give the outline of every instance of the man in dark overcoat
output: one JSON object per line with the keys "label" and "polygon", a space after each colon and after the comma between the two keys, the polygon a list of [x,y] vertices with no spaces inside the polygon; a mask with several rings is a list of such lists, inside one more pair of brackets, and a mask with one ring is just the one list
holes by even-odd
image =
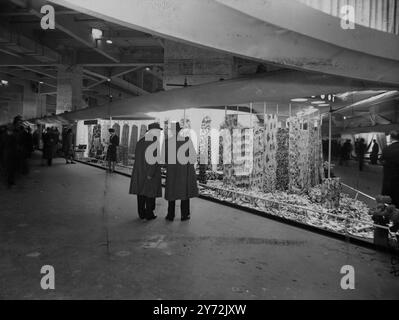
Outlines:
{"label": "man in dark overcoat", "polygon": [[[160,137],[160,133],[161,129],[159,123],[153,123],[149,125],[147,133],[137,143],[135,151],[135,160],[131,180],[130,189],[129,194],[137,194],[138,214],[141,219],[151,220],[157,217],[154,212],[155,208],[155,199],[158,197],[162,197],[161,172],[160,164],[157,160],[158,154],[158,148],[156,146],[161,144]],[[150,146],[155,146],[154,149],[149,149]]]}
{"label": "man in dark overcoat", "polygon": [[382,194],[385,195],[390,196],[394,205],[399,208],[399,132],[394,130],[391,134],[392,143],[387,147],[383,149],[381,158],[383,165],[383,183]]}
{"label": "man in dark overcoat", "polygon": [[[172,123],[171,134],[165,142],[163,159],[165,160],[167,172],[166,176],[165,199],[168,200],[168,212],[165,220],[173,221],[175,217],[175,208],[176,200],[181,200],[181,220],[184,221],[190,219],[190,198],[197,197],[198,195],[198,191],[197,178],[194,166],[196,158],[195,150],[191,139],[183,134],[180,123]],[[182,157],[182,149],[184,152],[184,157]]]}

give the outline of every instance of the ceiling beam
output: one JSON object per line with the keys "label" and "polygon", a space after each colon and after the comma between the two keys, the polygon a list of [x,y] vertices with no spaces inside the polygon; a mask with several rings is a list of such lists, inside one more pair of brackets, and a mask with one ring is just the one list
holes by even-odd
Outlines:
{"label": "ceiling beam", "polygon": [[4,69],[0,69],[0,73],[10,75],[16,77],[21,80],[26,80],[36,82],[43,82],[43,86],[44,85],[55,88],[57,87],[57,85],[56,81],[45,79],[39,77],[35,74],[31,72],[27,71],[13,70]]}
{"label": "ceiling beam", "polygon": [[51,74],[47,71],[43,71],[40,69],[32,67],[22,66],[21,67],[22,69],[33,72],[37,74],[40,74],[48,78],[55,79],[57,79],[56,72],[53,74]]}
{"label": "ceiling beam", "polygon": [[18,58],[22,58],[22,56],[16,53],[2,47],[0,47],[0,52],[13,56]]}
{"label": "ceiling beam", "polygon": [[[112,53],[105,51],[103,41],[96,41],[92,38],[90,30],[82,30],[82,25],[77,24],[72,16],[64,15],[58,16],[56,11],[57,17],[55,23],[56,29],[61,31],[88,47],[110,60],[114,62],[119,62],[119,57]],[[43,15],[40,11],[42,6],[46,4],[46,1],[39,0],[33,1],[29,1],[14,0],[10,0],[15,4],[19,5],[23,4],[23,8],[27,8],[31,14],[41,19]]]}
{"label": "ceiling beam", "polygon": [[[227,6],[216,1],[181,0],[169,0],[167,6],[160,6],[158,1],[124,0],[103,1],[75,0],[49,0],[50,2],[94,16],[130,28],[153,34],[160,37],[231,54],[236,56],[279,65],[285,68],[316,72],[365,81],[372,81],[389,85],[399,86],[399,61],[386,58],[387,54],[382,55],[379,49],[380,56],[369,54],[370,50],[363,52],[342,47],[332,40],[334,34],[330,36],[331,42],[320,40],[303,33],[274,25],[269,21],[263,20]],[[356,26],[356,35],[349,30],[341,30],[339,35],[344,43],[358,43],[351,48],[358,48],[366,43],[369,48],[383,48],[385,43],[388,48],[395,48],[398,41],[397,36],[371,32],[370,28]],[[323,29],[328,20],[334,25],[339,26],[342,19],[325,15],[325,19],[319,19],[323,24],[314,24],[310,18],[306,22],[314,33]],[[281,0],[268,0],[261,3],[279,3]],[[355,38],[364,39],[359,42]],[[297,19],[294,14],[291,19]],[[308,11],[300,13],[306,15]],[[390,52],[393,58],[395,53]]]}
{"label": "ceiling beam", "polygon": [[122,79],[118,78],[119,75],[112,75],[108,77],[100,73],[96,72],[86,69],[84,69],[83,72],[92,76],[94,76],[100,78],[101,80],[93,85],[87,87],[88,89],[91,88],[95,87],[95,86],[106,82],[110,79],[112,84],[120,88],[137,95],[143,95],[148,94],[150,93],[141,88],[129,82]]}
{"label": "ceiling beam", "polygon": [[0,54],[0,68],[1,66],[8,67],[17,67],[22,66],[35,67],[48,66],[52,66],[56,67],[60,64],[57,62],[45,62],[39,61],[29,56],[21,58],[10,56],[11,55]]}
{"label": "ceiling beam", "polygon": [[2,47],[9,51],[13,52],[16,51],[17,57],[23,55],[27,55],[35,57],[37,60],[45,62],[46,61],[56,62],[61,60],[61,56],[53,50],[45,46],[18,32],[9,29],[3,26],[0,26],[0,40]]}

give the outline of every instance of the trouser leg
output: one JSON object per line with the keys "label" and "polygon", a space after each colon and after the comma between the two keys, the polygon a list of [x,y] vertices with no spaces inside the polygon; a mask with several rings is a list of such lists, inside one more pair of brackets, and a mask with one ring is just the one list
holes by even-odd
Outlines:
{"label": "trouser leg", "polygon": [[175,216],[175,201],[168,201],[168,215],[170,218],[174,218]]}
{"label": "trouser leg", "polygon": [[155,198],[146,197],[146,201],[145,199],[146,205],[146,218],[149,219],[155,216],[154,212],[155,208]]}
{"label": "trouser leg", "polygon": [[185,199],[187,200],[181,200],[181,215],[183,218],[189,216],[190,214],[190,199]]}
{"label": "trouser leg", "polygon": [[145,216],[145,196],[139,195],[137,195],[137,199],[138,213],[139,217],[143,219]]}

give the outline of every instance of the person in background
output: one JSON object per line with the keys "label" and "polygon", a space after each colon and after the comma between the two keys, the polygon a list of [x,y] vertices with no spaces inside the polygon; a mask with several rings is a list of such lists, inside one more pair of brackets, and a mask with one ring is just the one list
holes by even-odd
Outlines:
{"label": "person in background", "polygon": [[392,200],[392,204],[399,208],[399,131],[391,131],[391,138],[392,142],[391,145],[383,149],[381,159],[383,166],[383,180],[382,195],[390,196]]}
{"label": "person in background", "polygon": [[353,149],[350,138],[349,140],[348,138],[344,143],[342,147],[342,164],[347,166],[348,164],[349,159],[350,161],[352,151]]}
{"label": "person in background", "polygon": [[357,150],[357,154],[359,166],[359,171],[363,171],[364,167],[364,158],[367,150],[367,146],[364,138],[361,138],[358,142]]}
{"label": "person in background", "polygon": [[110,135],[109,146],[108,144],[107,154],[108,168],[110,173],[114,172],[115,170],[115,166],[117,159],[117,148],[119,145],[119,138],[115,133],[115,129],[111,128],[109,130]]}
{"label": "person in background", "polygon": [[4,151],[3,152],[3,163],[6,175],[7,183],[8,187],[12,187],[15,183],[15,175],[17,170],[18,158],[17,137],[16,139],[15,129],[14,125],[9,124],[7,127],[5,136],[3,142]]}
{"label": "person in background", "polygon": [[376,165],[378,161],[379,150],[379,146],[376,139],[373,139],[373,143],[372,150],[370,156],[370,162],[372,165]]}
{"label": "person in background", "polygon": [[52,166],[52,162],[54,157],[55,157],[57,145],[58,145],[58,135],[54,129],[55,128],[47,128],[46,132],[43,135],[43,145],[44,143],[43,150],[43,159],[47,160],[47,164],[48,166]]}
{"label": "person in background", "polygon": [[[171,123],[171,129],[167,131],[171,134],[165,142],[163,150],[164,154],[163,158],[166,164],[166,176],[165,199],[168,200],[168,212],[165,219],[169,221],[173,221],[175,217],[175,210],[176,200],[181,200],[181,221],[190,220],[190,198],[197,197],[198,193],[197,179],[194,166],[194,161],[189,161],[185,164],[179,161],[178,151],[180,147],[187,143],[189,147],[185,155],[187,157],[191,159],[196,159],[195,150],[192,142],[189,138],[183,136],[180,123]],[[175,144],[176,148],[171,147]],[[172,155],[173,151],[177,154]],[[169,161],[172,157],[173,162]]]}
{"label": "person in background", "polygon": [[33,133],[32,136],[33,150],[38,150],[39,148],[39,132],[37,128]]}
{"label": "person in background", "polygon": [[[146,133],[137,143],[135,151],[135,160],[131,180],[130,189],[129,193],[137,195],[138,214],[141,219],[153,220],[157,217],[154,213],[155,207],[155,199],[158,197],[162,197],[161,172],[160,164],[156,162],[152,164],[146,158],[146,151],[149,146],[153,144],[153,140],[160,139],[160,133],[161,129],[159,123],[150,124]],[[153,154],[154,158],[158,158],[157,149]],[[158,144],[162,143],[158,140]]]}
{"label": "person in background", "polygon": [[66,160],[66,164],[73,164],[76,162],[73,162],[73,153],[74,155],[73,148],[73,132],[71,128],[67,128],[65,131],[64,135],[63,133],[62,148],[63,152],[65,160]]}

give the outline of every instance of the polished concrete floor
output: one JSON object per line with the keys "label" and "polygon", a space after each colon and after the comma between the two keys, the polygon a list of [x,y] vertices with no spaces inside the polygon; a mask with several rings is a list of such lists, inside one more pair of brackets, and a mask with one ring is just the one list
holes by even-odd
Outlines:
{"label": "polished concrete floor", "polygon": [[[67,165],[60,159],[51,167],[41,167],[37,161],[33,161],[30,175],[19,179],[16,187],[10,190],[0,185],[0,299],[284,299],[399,299],[399,277],[395,278],[391,273],[391,256],[356,246],[200,199],[192,200],[192,219],[187,222],[176,221],[168,224],[164,219],[167,204],[161,199],[157,200],[158,220],[143,222],[137,218],[135,197],[128,195],[129,178],[118,175],[108,175],[102,170],[81,164]],[[343,265],[352,265],[355,269],[355,290],[343,290],[340,286],[341,277],[340,270]],[[42,265],[52,265],[55,269],[55,290],[42,290],[40,286]]]}

